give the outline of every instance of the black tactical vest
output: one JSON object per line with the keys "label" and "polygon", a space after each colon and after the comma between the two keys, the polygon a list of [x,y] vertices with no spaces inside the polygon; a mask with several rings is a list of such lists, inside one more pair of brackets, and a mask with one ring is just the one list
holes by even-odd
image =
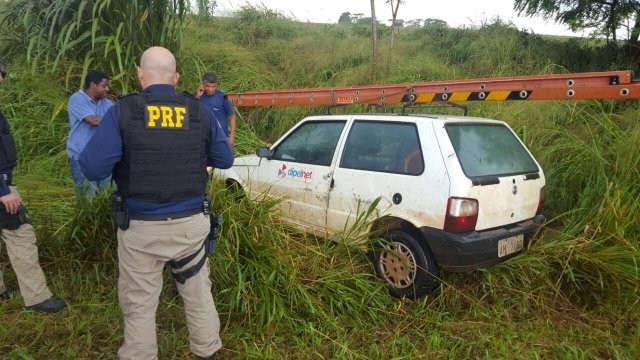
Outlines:
{"label": "black tactical vest", "polygon": [[11,173],[13,169],[16,165],[17,157],[15,142],[10,130],[10,126],[8,122],[4,116],[0,112],[0,173]]}
{"label": "black tactical vest", "polygon": [[210,122],[206,110],[197,99],[183,94],[136,94],[119,99],[116,104],[120,130],[123,141],[123,155],[121,161],[117,163],[114,172],[114,179],[122,197],[154,202],[179,201],[205,195],[208,177],[206,170],[207,151],[210,138]]}

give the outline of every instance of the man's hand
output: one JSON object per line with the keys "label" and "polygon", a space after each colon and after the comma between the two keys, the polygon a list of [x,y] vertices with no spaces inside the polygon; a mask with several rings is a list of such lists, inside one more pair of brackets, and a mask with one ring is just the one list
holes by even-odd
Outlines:
{"label": "man's hand", "polygon": [[204,86],[205,85],[201,84],[197,88],[195,97],[199,99],[203,94],[205,90]]}
{"label": "man's hand", "polygon": [[228,137],[228,141],[231,146],[234,146],[235,144],[235,135],[232,135]]}
{"label": "man's hand", "polygon": [[13,193],[4,196],[0,196],[0,201],[4,206],[7,213],[12,214],[16,214],[19,206],[21,205],[21,201],[19,197]]}

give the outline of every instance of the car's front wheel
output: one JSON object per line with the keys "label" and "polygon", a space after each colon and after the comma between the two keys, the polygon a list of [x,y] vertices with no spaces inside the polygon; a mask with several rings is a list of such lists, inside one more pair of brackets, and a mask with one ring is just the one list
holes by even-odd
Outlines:
{"label": "car's front wheel", "polygon": [[243,200],[246,196],[244,190],[240,184],[234,180],[228,179],[226,182],[226,186],[234,201],[237,203]]}
{"label": "car's front wheel", "polygon": [[437,274],[438,267],[428,246],[420,244],[412,234],[401,230],[391,230],[384,236],[381,246],[373,252],[373,260],[377,275],[388,283],[391,296],[398,297],[418,298],[425,295],[432,291],[438,284]]}

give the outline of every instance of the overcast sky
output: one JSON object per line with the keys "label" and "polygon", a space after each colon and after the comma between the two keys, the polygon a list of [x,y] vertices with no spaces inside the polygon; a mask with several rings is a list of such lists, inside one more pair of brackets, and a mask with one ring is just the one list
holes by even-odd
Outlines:
{"label": "overcast sky", "polygon": [[[538,18],[518,17],[513,9],[513,0],[406,0],[399,7],[398,18],[406,21],[417,19],[436,18],[446,21],[451,27],[470,26],[478,26],[491,21],[497,17],[507,22],[512,22],[517,28],[540,34],[578,36],[582,34],[573,33],[565,26]],[[218,13],[226,13],[236,10],[247,4],[257,7],[264,5],[267,9],[277,10],[288,16],[303,21],[326,23],[336,23],[343,12],[362,13],[366,17],[371,17],[370,0],[218,0]],[[384,0],[376,0],[376,15],[381,23],[390,24],[386,20],[391,18],[391,6]]]}

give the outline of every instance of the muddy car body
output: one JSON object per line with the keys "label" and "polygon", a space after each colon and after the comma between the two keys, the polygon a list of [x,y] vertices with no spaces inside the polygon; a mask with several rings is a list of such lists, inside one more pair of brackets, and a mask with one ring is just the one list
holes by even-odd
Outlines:
{"label": "muddy car body", "polygon": [[441,269],[457,272],[468,271],[501,262],[526,249],[537,227],[544,219],[541,213],[544,194],[545,179],[542,169],[522,142],[506,123],[495,120],[462,116],[356,115],[313,116],[303,119],[271,146],[257,149],[256,154],[237,158],[232,168],[215,172],[216,176],[225,180],[228,186],[241,189],[254,199],[266,195],[281,198],[280,206],[284,218],[304,231],[329,238],[354,222],[358,214],[379,198],[377,207],[379,218],[373,221],[370,231],[385,240],[385,245],[371,253],[378,275],[388,283],[392,294],[399,297],[419,297],[431,291],[437,283],[437,272]]}

